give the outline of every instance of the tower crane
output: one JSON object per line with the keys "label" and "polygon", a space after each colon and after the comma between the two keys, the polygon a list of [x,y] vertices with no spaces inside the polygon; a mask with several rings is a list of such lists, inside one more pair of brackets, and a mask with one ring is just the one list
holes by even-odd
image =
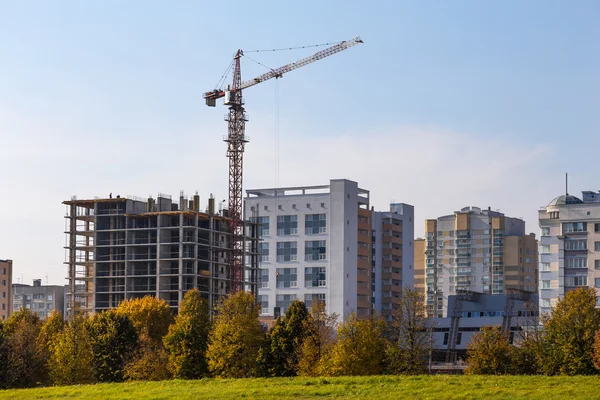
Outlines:
{"label": "tower crane", "polygon": [[241,81],[240,59],[244,54],[241,49],[236,52],[233,62],[233,81],[225,91],[216,89],[203,94],[207,106],[215,107],[217,99],[224,98],[224,104],[230,108],[225,118],[228,123],[228,134],[223,138],[227,145],[227,156],[229,160],[229,191],[228,195],[230,224],[229,228],[232,235],[232,248],[228,270],[229,292],[243,290],[244,275],[243,270],[243,245],[242,200],[243,154],[248,138],[245,134],[245,124],[248,120],[243,106],[242,91],[260,83],[275,78],[280,78],[284,74],[340,52],[363,42],[358,36],[347,41],[343,41],[325,49],[317,52],[312,55],[282,66],[249,80]]}

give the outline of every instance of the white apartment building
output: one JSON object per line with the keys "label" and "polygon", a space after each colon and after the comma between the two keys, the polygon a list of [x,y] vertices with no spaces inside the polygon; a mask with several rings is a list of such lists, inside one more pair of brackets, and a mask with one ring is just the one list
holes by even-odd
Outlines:
{"label": "white apartment building", "polygon": [[568,194],[562,195],[552,200],[548,205],[539,210],[539,219],[540,233],[539,252],[540,256],[539,265],[539,292],[540,312],[549,312],[568,291],[580,287],[595,287],[597,292],[600,291],[600,192],[584,191],[581,199]]}
{"label": "white apartment building", "polygon": [[324,300],[328,313],[336,313],[340,322],[355,311],[359,316],[370,315],[372,308],[371,274],[372,270],[371,259],[371,213],[369,209],[369,191],[359,188],[357,183],[349,180],[331,180],[329,185],[270,189],[248,190],[244,205],[246,216],[262,225],[261,240],[259,244],[259,299],[262,304],[262,316],[272,316],[283,315],[291,302],[296,299],[303,301],[310,307],[314,300]]}

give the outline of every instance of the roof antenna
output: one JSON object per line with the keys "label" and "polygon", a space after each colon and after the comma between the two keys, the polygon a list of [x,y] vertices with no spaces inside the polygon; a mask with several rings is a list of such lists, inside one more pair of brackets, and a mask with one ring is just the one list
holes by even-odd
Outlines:
{"label": "roof antenna", "polygon": [[568,173],[565,173],[565,192],[568,197]]}

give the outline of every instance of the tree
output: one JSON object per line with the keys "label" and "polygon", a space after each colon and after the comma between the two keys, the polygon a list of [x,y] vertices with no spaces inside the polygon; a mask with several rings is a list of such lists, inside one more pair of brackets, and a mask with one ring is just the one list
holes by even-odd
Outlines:
{"label": "tree", "polygon": [[518,326],[523,328],[516,332],[513,343],[511,360],[513,374],[526,375],[538,374],[542,372],[543,358],[545,351],[545,337],[544,332],[539,320],[537,304],[534,302],[525,302],[526,315],[519,318]]}
{"label": "tree", "polygon": [[95,314],[86,322],[86,326],[90,341],[93,357],[93,362],[96,379],[100,382],[120,382],[124,380],[123,371],[126,363],[131,357],[138,344],[138,335],[131,321],[126,315],[117,313],[113,309]]}
{"label": "tree", "polygon": [[227,378],[253,377],[257,375],[257,361],[260,349],[264,340],[264,334],[258,319],[260,308],[252,294],[240,291],[226,297],[217,307],[213,328],[210,333],[207,354],[209,369],[216,377]]}
{"label": "tree", "polygon": [[96,380],[93,367],[93,353],[89,335],[86,329],[85,318],[76,313],[66,325],[63,331],[57,335],[56,340],[53,346],[53,353],[50,358],[50,375],[55,385],[66,385],[92,383]]}
{"label": "tree", "polygon": [[162,343],[158,343],[142,339],[139,344],[136,352],[132,360],[126,364],[123,374],[125,379],[130,380],[157,381],[170,379],[171,375],[168,368],[168,355]]}
{"label": "tree", "polygon": [[32,387],[47,380],[46,361],[37,340],[40,331],[41,323],[37,314],[32,313],[29,309],[24,308],[10,316],[4,325],[4,345],[6,361],[5,380],[6,387]]}
{"label": "tree", "polygon": [[385,324],[382,319],[377,317],[361,320],[353,313],[338,329],[337,341],[331,352],[331,358],[327,369],[326,374],[334,376],[375,375],[381,374],[384,370],[386,341],[385,338]]}
{"label": "tree", "polygon": [[300,352],[304,339],[307,335],[306,328],[306,324],[308,317],[308,310],[303,302],[295,299],[287,309],[283,319],[278,320],[267,336],[267,347],[266,349],[269,353],[268,376],[293,376],[297,375]]}
{"label": "tree", "polygon": [[429,323],[426,316],[423,296],[419,291],[407,287],[403,290],[399,305],[392,312],[392,321],[388,330],[388,342],[386,348],[387,371],[396,375],[400,373],[411,374],[422,374],[427,372],[427,366],[428,358],[432,348],[432,340]]}
{"label": "tree", "polygon": [[130,299],[122,301],[116,310],[117,314],[125,315],[130,319],[140,338],[147,339],[157,343],[161,343],[163,338],[166,334],[172,321],[172,314],[167,303],[163,300],[152,296],[146,296],[142,298]]}
{"label": "tree", "polygon": [[50,360],[58,334],[62,332],[64,328],[64,323],[62,315],[54,309],[43,323],[37,337],[37,343],[39,348],[40,354],[45,366],[45,370],[43,376],[46,378],[43,383],[49,383],[50,378],[49,375],[50,366],[49,364]]}
{"label": "tree", "polygon": [[169,369],[175,378],[196,379],[206,376],[208,372],[206,353],[208,345],[208,337],[210,329],[210,315],[208,302],[202,298],[198,289],[192,289],[186,293],[180,305],[179,312],[164,339],[164,345],[169,355]]}
{"label": "tree", "polygon": [[494,375],[507,374],[511,372],[511,346],[509,342],[508,335],[498,326],[486,326],[479,332],[474,335],[467,346],[468,365],[465,371],[466,374],[475,374]]}
{"label": "tree", "polygon": [[329,358],[330,353],[335,343],[335,326],[337,318],[336,314],[326,314],[325,303],[319,300],[313,301],[309,316],[305,321],[305,328],[306,335],[300,348],[300,353],[298,363],[298,374],[305,376],[316,376],[320,375]]}
{"label": "tree", "polygon": [[563,299],[559,300],[556,306],[544,323],[546,344],[542,368],[543,372],[549,375],[559,374],[566,375],[582,375],[595,374],[596,370],[593,362],[592,351],[594,343],[594,337],[600,326],[600,312],[596,307],[596,293],[594,288],[580,288],[567,292]]}
{"label": "tree", "polygon": [[62,314],[55,310],[54,309],[44,322],[41,328],[38,338],[38,343],[47,354],[48,358],[52,352],[53,345],[56,338],[59,333],[63,331],[64,327],[64,323],[63,319]]}

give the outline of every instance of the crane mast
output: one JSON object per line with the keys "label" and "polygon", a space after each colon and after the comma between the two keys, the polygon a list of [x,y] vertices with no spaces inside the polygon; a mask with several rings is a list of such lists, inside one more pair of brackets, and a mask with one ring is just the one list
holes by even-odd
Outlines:
{"label": "crane mast", "polygon": [[231,233],[232,247],[228,264],[228,292],[235,292],[244,289],[244,230],[242,218],[243,200],[242,184],[243,180],[243,156],[245,145],[248,141],[245,131],[245,124],[248,120],[243,105],[242,90],[270,79],[282,77],[286,73],[302,67],[347,49],[363,42],[358,36],[350,40],[341,42],[318,52],[314,54],[278,68],[247,81],[242,82],[240,60],[243,55],[243,51],[239,49],[234,57],[233,74],[233,81],[226,91],[217,89],[207,92],[203,96],[208,106],[215,107],[216,99],[224,98],[224,104],[230,107],[225,119],[228,123],[228,135],[223,139],[227,144],[227,156],[229,160],[229,188],[228,193],[229,211],[229,229]]}

